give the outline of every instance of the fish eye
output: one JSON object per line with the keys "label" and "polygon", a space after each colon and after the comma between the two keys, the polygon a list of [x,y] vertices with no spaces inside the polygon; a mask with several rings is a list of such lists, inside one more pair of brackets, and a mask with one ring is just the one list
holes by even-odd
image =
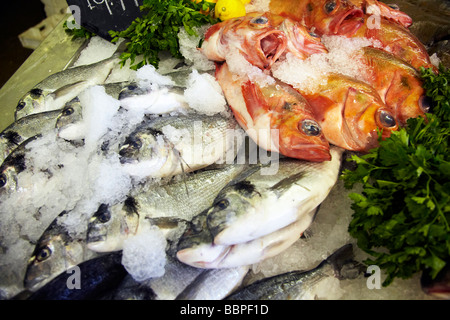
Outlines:
{"label": "fish eye", "polygon": [[215,207],[219,209],[219,210],[223,210],[227,208],[229,205],[229,201],[225,199],[224,199],[222,200],[221,200],[215,204]]}
{"label": "fish eye", "polygon": [[99,208],[95,214],[99,222],[104,223],[108,222],[111,218],[111,214],[109,210],[108,209],[108,205],[104,204],[101,204]]}
{"label": "fish eye", "polygon": [[48,246],[44,246],[46,247],[41,248],[37,254],[36,256],[36,260],[40,262],[41,262],[47,259],[51,256],[52,252],[51,250]]}
{"label": "fish eye", "polygon": [[137,86],[135,85],[128,85],[126,88],[129,90],[133,91],[137,89]]}
{"label": "fish eye", "polygon": [[253,18],[250,22],[254,24],[256,24],[263,25],[268,23],[268,18],[264,17],[265,16],[261,16],[259,17]]}
{"label": "fish eye", "polygon": [[74,113],[74,109],[71,107],[66,107],[68,108],[64,108],[62,112],[63,117],[64,116],[68,116]]}
{"label": "fish eye", "polygon": [[329,14],[334,11],[337,5],[335,1],[333,0],[332,1],[328,1],[324,6],[325,11],[328,15]]}
{"label": "fish eye", "polygon": [[400,7],[396,4],[387,4],[390,8],[396,10],[400,10]]}
{"label": "fish eye", "polygon": [[316,121],[310,120],[302,120],[304,121],[300,121],[298,125],[298,129],[305,133],[306,135],[311,136],[316,136],[320,135],[321,131],[321,129],[319,125]]}
{"label": "fish eye", "polygon": [[23,101],[19,102],[16,108],[16,110],[22,110],[26,105],[27,104]]}
{"label": "fish eye", "polygon": [[7,178],[5,174],[1,174],[0,177],[0,187],[4,187],[5,186],[7,182]]}
{"label": "fish eye", "polygon": [[379,119],[381,124],[385,127],[395,127],[397,123],[393,115],[386,111],[381,111],[379,115]]}
{"label": "fish eye", "polygon": [[111,217],[110,213],[107,211],[98,216],[98,218],[101,223],[105,223],[109,221]]}
{"label": "fish eye", "polygon": [[33,90],[29,90],[31,91],[29,92],[33,99],[36,99],[40,97],[43,93],[44,92],[40,89],[31,89]]}
{"label": "fish eye", "polygon": [[428,113],[430,111],[432,103],[431,99],[428,96],[424,95],[419,99],[419,105],[421,109],[424,113]]}

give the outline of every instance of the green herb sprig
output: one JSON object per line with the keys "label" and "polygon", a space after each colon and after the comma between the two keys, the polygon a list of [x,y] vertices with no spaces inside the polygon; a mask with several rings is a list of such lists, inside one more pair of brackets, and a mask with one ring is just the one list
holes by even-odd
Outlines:
{"label": "green herb sprig", "polygon": [[[109,32],[112,37],[112,42],[117,42],[121,37],[129,40],[126,51],[121,56],[121,65],[124,66],[127,60],[130,60],[132,69],[136,70],[146,64],[151,64],[158,68],[159,60],[158,54],[162,51],[169,51],[173,57],[182,58],[179,47],[178,34],[183,26],[189,35],[197,35],[194,28],[207,24],[213,24],[219,22],[209,14],[201,13],[204,12],[213,12],[215,4],[203,0],[199,2],[188,0],[144,0],[140,9],[143,14],[142,18],[137,18],[125,31],[111,31]],[[142,56],[143,60],[135,64],[136,57]]]}
{"label": "green herb sprig", "polygon": [[349,227],[349,232],[357,241],[359,247],[375,258],[368,258],[364,263],[377,265],[387,273],[382,286],[388,286],[396,278],[408,278],[420,271],[427,272],[433,279],[450,261],[450,154],[449,146],[450,130],[450,91],[448,85],[450,78],[450,72],[441,65],[437,75],[430,69],[420,69],[427,95],[433,102],[432,113],[426,113],[426,119],[421,117],[409,119],[406,127],[392,133],[390,137],[380,142],[380,146],[361,156],[353,155],[350,160],[355,161],[357,165],[355,170],[346,169],[341,176],[346,188],[351,188],[356,184],[362,184],[362,193],[351,193],[353,215]]}
{"label": "green herb sprig", "polygon": [[65,21],[63,25],[64,30],[66,33],[67,34],[73,38],[70,40],[74,40],[80,38],[88,39],[94,36],[95,34],[89,31],[83,27],[82,26],[78,26],[75,28],[69,28],[67,25],[67,21]]}

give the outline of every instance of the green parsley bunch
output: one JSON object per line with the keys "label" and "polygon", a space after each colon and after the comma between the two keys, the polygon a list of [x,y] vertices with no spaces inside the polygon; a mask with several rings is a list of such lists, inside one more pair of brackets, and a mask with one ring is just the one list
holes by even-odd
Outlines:
{"label": "green parsley bunch", "polygon": [[427,272],[433,279],[450,261],[450,153],[449,147],[450,127],[450,91],[448,85],[450,78],[450,72],[441,65],[437,75],[430,69],[420,69],[427,96],[434,102],[432,113],[426,113],[426,119],[421,117],[409,119],[406,127],[392,133],[390,137],[380,142],[380,146],[361,156],[354,155],[349,159],[357,163],[356,170],[345,169],[341,176],[346,188],[351,188],[356,184],[362,184],[362,194],[351,192],[353,215],[349,227],[349,232],[357,241],[359,247],[375,258],[364,261],[368,264],[374,264],[385,270],[387,276],[382,286],[387,286],[396,278],[409,278],[416,272]]}
{"label": "green parsley bunch", "polygon": [[[182,26],[189,35],[197,35],[193,28],[208,24],[213,24],[217,22],[211,15],[201,12],[213,12],[215,4],[202,0],[199,2],[188,0],[144,0],[140,9],[143,14],[142,18],[136,18],[126,30],[109,32],[112,37],[112,42],[117,42],[121,37],[129,40],[126,51],[121,56],[121,65],[123,66],[127,60],[131,61],[131,68],[135,70],[146,64],[151,64],[157,67],[159,63],[158,53],[161,51],[169,51],[173,57],[182,58],[179,48],[178,34]],[[136,57],[143,55],[143,61],[135,64]]]}

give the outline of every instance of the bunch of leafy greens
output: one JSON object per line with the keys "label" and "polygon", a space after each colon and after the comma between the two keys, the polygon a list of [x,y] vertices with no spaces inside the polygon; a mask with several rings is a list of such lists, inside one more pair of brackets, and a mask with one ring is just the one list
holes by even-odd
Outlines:
{"label": "bunch of leafy greens", "polygon": [[392,133],[390,137],[380,142],[380,146],[361,156],[353,155],[350,160],[356,162],[356,170],[345,169],[341,176],[346,188],[351,188],[356,184],[362,184],[362,193],[351,193],[353,215],[349,227],[349,233],[357,240],[358,246],[374,258],[365,260],[365,263],[378,266],[386,272],[386,278],[382,286],[387,286],[396,278],[410,278],[414,273],[422,271],[428,273],[433,279],[450,261],[450,154],[449,146],[450,128],[450,72],[441,65],[437,75],[429,69],[420,69],[427,97],[432,99],[432,113],[426,113],[426,120],[422,117],[408,119],[406,127]]}
{"label": "bunch of leafy greens", "polygon": [[[130,26],[124,31],[110,31],[112,42],[116,42],[121,38],[129,40],[126,51],[121,56],[121,66],[125,65],[126,61],[130,59],[132,69],[138,69],[146,64],[151,64],[158,68],[159,59],[158,55],[160,51],[167,51],[177,58],[182,58],[179,47],[178,34],[183,26],[188,34],[198,36],[193,28],[208,24],[213,24],[219,22],[207,12],[213,12],[215,4],[203,0],[199,1],[183,0],[144,0],[140,9],[143,15],[132,22]],[[143,55],[143,60],[135,64],[136,57]]]}
{"label": "bunch of leafy greens", "polygon": [[72,37],[72,41],[73,40],[80,38],[88,39],[95,35],[95,34],[89,31],[83,27],[78,25],[74,28],[69,28],[67,25],[67,21],[65,21],[63,25],[63,27],[66,33],[67,34]]}

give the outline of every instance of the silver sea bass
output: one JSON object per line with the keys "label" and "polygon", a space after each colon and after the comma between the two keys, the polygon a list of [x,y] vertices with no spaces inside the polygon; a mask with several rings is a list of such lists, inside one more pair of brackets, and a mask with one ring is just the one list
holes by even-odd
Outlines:
{"label": "silver sea bass", "polygon": [[262,175],[261,170],[253,168],[249,170],[247,175],[224,188],[215,199],[211,207],[194,218],[188,231],[181,239],[178,248],[177,256],[180,261],[193,266],[205,268],[214,268],[231,267],[256,263],[279,253],[296,241],[302,232],[308,228],[314,217],[315,210],[325,199],[337,180],[341,162],[341,158],[343,150],[339,148],[331,148],[332,160],[319,163],[310,162],[293,159],[280,159],[278,171],[275,175]]}
{"label": "silver sea bass", "polygon": [[116,52],[109,58],[92,64],[69,68],[51,75],[37,84],[19,100],[18,104],[15,111],[15,119],[17,120],[31,114],[58,109],[64,106],[64,104],[74,98],[85,89],[91,86],[104,83],[114,67],[119,61],[120,52]]}
{"label": "silver sea bass", "polygon": [[140,177],[164,177],[173,176],[185,172],[191,172],[215,163],[233,163],[238,151],[244,140],[244,133],[233,118],[229,118],[218,115],[214,116],[193,113],[188,115],[181,115],[153,118],[148,120],[136,128],[126,139],[124,143],[120,145],[119,156],[124,168],[130,175]]}
{"label": "silver sea bass", "polygon": [[179,177],[161,185],[145,185],[139,189],[135,189],[131,195],[124,202],[113,205],[102,204],[89,222],[87,238],[89,249],[101,252],[121,250],[123,246],[123,242],[130,236],[137,234],[148,225],[156,225],[168,235],[179,229],[183,231],[184,223],[209,206],[217,194],[224,186],[244,169],[245,165],[237,165],[231,164],[218,169],[207,169],[188,174],[184,177]]}
{"label": "silver sea bass", "polygon": [[35,291],[46,284],[61,273],[67,270],[99,255],[98,253],[88,250],[86,242],[82,237],[75,237],[69,234],[66,228],[58,223],[58,219],[68,213],[64,210],[50,225],[43,233],[36,245],[31,257],[28,261],[24,281],[24,287],[29,290]]}
{"label": "silver sea bass", "polygon": [[340,248],[315,268],[308,271],[293,271],[260,280],[253,283],[237,291],[225,299],[230,300],[309,300],[323,297],[324,291],[329,290],[329,284],[327,280],[335,278],[340,279],[353,279],[364,272],[365,269],[363,265],[353,260],[353,249],[351,243]]}

